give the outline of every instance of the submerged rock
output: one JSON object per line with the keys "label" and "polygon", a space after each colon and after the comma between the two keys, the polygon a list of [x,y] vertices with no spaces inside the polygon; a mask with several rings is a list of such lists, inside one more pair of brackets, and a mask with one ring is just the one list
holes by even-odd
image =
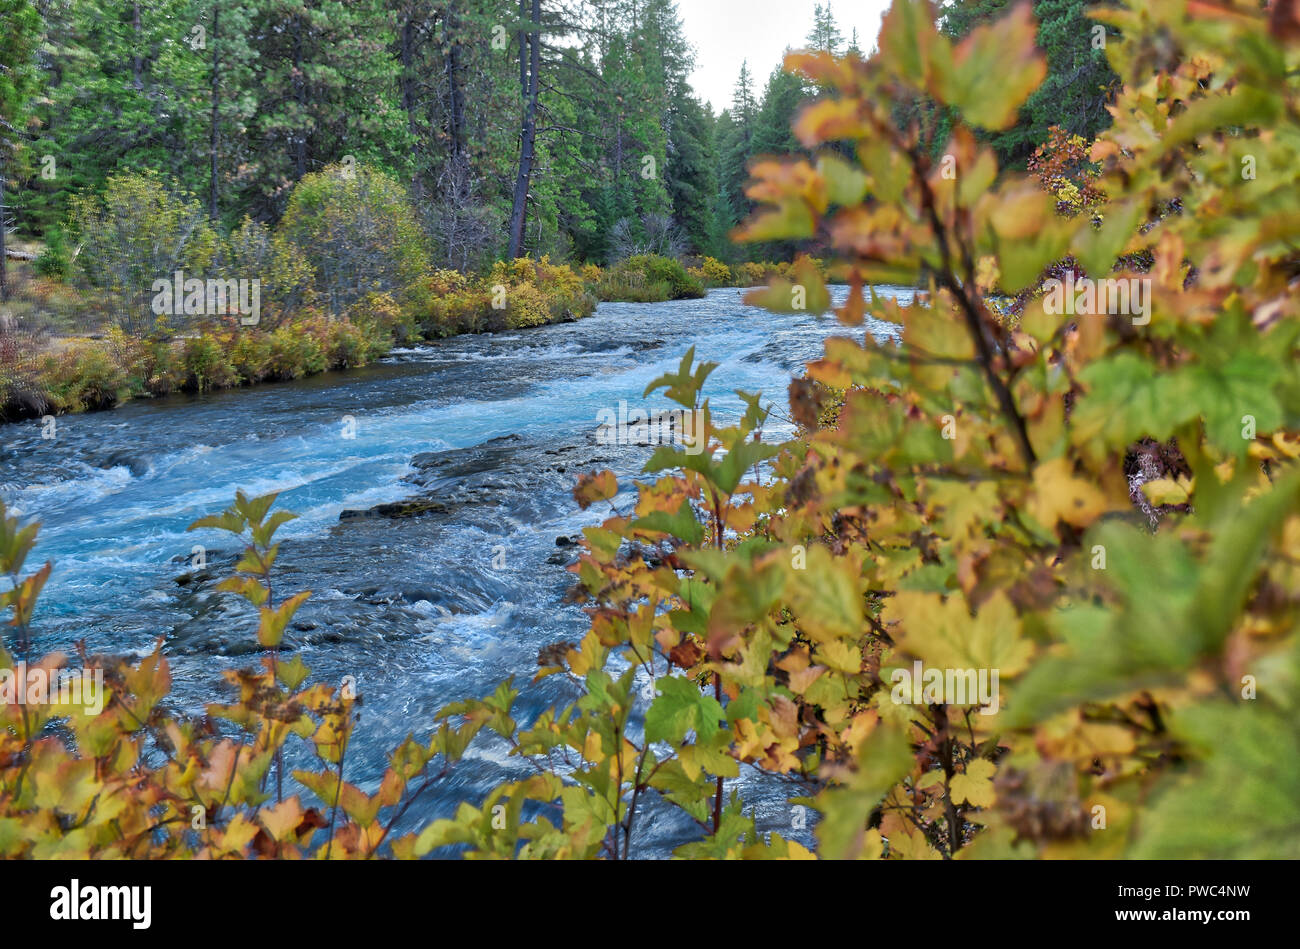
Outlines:
{"label": "submerged rock", "polygon": [[202,583],[213,579],[213,573],[209,570],[199,570],[180,575],[173,580],[176,584],[182,586],[187,586],[193,583]]}
{"label": "submerged rock", "polygon": [[429,514],[439,514],[448,513],[451,508],[445,503],[430,499],[417,498],[399,502],[381,504],[365,510],[357,509],[350,509],[342,511],[339,516],[340,521],[362,518],[380,517],[393,519],[413,517]]}
{"label": "submerged rock", "polygon": [[133,454],[127,451],[119,450],[111,453],[96,463],[97,467],[106,470],[110,470],[117,467],[123,467],[130,471],[133,476],[142,477],[148,473],[150,466],[149,460]]}

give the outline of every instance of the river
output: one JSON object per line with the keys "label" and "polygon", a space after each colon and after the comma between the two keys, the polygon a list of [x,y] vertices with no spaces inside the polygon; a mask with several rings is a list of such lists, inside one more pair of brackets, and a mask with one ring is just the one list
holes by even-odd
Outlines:
{"label": "river", "polygon": [[[643,389],[694,345],[697,357],[720,363],[705,389],[720,420],[738,417],[743,407],[733,390],[761,391],[784,417],[789,378],[821,353],[825,336],[863,334],[828,317],[771,314],[742,304],[740,291],[720,288],[703,299],[655,304],[605,304],[581,322],[490,335],[466,336],[396,352],[371,368],[206,395],[134,402],[116,410],[59,418],[52,439],[37,421],[0,427],[0,498],[44,525],[29,565],[55,562],[34,621],[34,653],[42,654],[84,639],[90,652],[144,654],[164,635],[174,678],[173,702],[189,711],[228,697],[219,670],[256,662],[255,619],[242,602],[211,587],[232,565],[236,548],[228,534],[185,531],[191,521],[226,508],[239,488],[251,495],[279,491],[278,507],[301,514],[278,535],[285,542],[275,572],[277,591],[313,590],[285,640],[324,681],[353,676],[364,701],[344,776],[372,791],[385,766],[385,754],[407,734],[427,735],[437,709],[455,699],[486,694],[510,674],[522,688],[516,719],[577,697],[576,685],[561,675],[530,685],[540,646],[581,637],[587,625],[581,609],[564,601],[573,549],[556,544],[604,517],[597,508],[582,513],[570,493],[576,474],[609,466],[626,490],[651,450],[596,443],[597,413],[619,406],[668,409],[661,394],[642,400]],[[492,785],[523,770],[499,742],[479,742],[469,758],[411,810],[412,821],[451,815],[462,799],[478,803]],[[691,821],[661,805],[639,823],[633,854],[658,857],[698,834]],[[809,830],[793,830],[784,787],[741,770],[761,830],[776,829],[811,846]],[[374,508],[425,496],[435,507],[419,516],[375,516]],[[790,424],[774,415],[764,429],[766,442],[789,438]],[[193,571],[194,545],[204,545],[209,570]],[[872,324],[869,331],[886,336],[893,327]],[[911,292],[892,290],[906,304]]]}

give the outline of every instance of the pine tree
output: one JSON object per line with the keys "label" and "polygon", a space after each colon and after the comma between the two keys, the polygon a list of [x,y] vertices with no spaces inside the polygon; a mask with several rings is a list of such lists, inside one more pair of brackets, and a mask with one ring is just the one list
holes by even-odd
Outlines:
{"label": "pine tree", "polygon": [[290,186],[306,174],[348,157],[409,177],[411,148],[406,119],[398,100],[400,61],[383,53],[396,44],[394,23],[379,0],[259,0],[252,28],[252,42],[257,56],[251,84],[257,95],[257,110],[250,128],[250,169],[257,186],[247,203],[255,216],[274,217],[283,209]]}
{"label": "pine tree", "polygon": [[838,55],[843,41],[843,37],[838,28],[832,12],[831,4],[829,2],[823,7],[821,3],[816,4],[814,14],[814,23],[806,39],[808,48],[827,52]]}
{"label": "pine tree", "polygon": [[752,77],[746,60],[742,65],[733,93],[731,108],[723,113],[719,120],[720,185],[722,193],[719,210],[729,228],[749,214],[750,204],[744,193],[744,186],[748,176],[748,162],[754,153],[753,144],[758,108],[754,95]]}
{"label": "pine tree", "polygon": [[185,43],[196,24],[188,0],[79,0],[75,3],[49,4],[45,9],[47,42],[44,64],[48,78],[48,92],[40,109],[42,132],[37,145],[40,154],[52,157],[52,179],[41,179],[41,188],[60,219],[72,194],[101,188],[110,173],[125,166],[135,171],[162,171],[187,190],[199,191],[206,180],[195,146],[206,139],[203,104],[204,60]]}
{"label": "pine tree", "polygon": [[9,226],[7,189],[26,137],[26,125],[32,98],[40,82],[36,67],[36,55],[43,33],[43,21],[29,0],[0,0],[0,21],[6,25],[0,33],[0,301],[8,299],[6,232]]}
{"label": "pine tree", "polygon": [[520,96],[522,103],[522,117],[519,159],[509,227],[508,259],[523,257],[527,206],[535,156],[537,119],[540,85],[541,55],[541,0],[520,0],[520,15],[521,27],[518,33],[520,54]]}
{"label": "pine tree", "polygon": [[778,66],[771,73],[755,120],[751,152],[755,154],[786,155],[800,152],[800,146],[792,131],[792,124],[798,109],[807,97],[802,79]]}
{"label": "pine tree", "polygon": [[[1044,81],[1021,108],[1020,121],[1010,129],[986,136],[1005,164],[1022,164],[1037,146],[1047,140],[1049,127],[1057,125],[1091,140],[1112,121],[1105,107],[1117,78],[1111,70],[1104,51],[1094,41],[1094,22],[1086,16],[1087,9],[1105,5],[1098,0],[1036,0],[1033,10],[1038,21],[1037,44],[1047,55],[1048,73]],[[963,38],[979,25],[1006,15],[1011,0],[948,0],[940,7],[941,31],[955,39]]]}
{"label": "pine tree", "polygon": [[49,92],[38,109],[39,151],[55,161],[56,178],[29,180],[22,223],[37,232],[64,218],[69,195],[99,192],[119,170],[159,173],[169,187],[199,196],[208,217],[229,227],[246,215],[273,224],[302,176],[342,160],[379,168],[408,182],[437,258],[445,266],[481,269],[508,252],[606,259],[616,227],[641,247],[652,231],[658,247],[723,251],[722,235],[748,210],[741,191],[760,109],[748,65],[741,74],[737,106],[716,120],[689,88],[692,56],[674,0],[220,0],[48,0],[42,70]]}
{"label": "pine tree", "polygon": [[715,203],[718,190],[716,167],[716,151],[713,133],[714,118],[705,106],[684,91],[680,91],[674,100],[672,132],[669,143],[669,158],[666,171],[666,184],[671,198],[674,218],[681,226],[690,247],[698,253],[718,254],[720,250],[716,245]]}
{"label": "pine tree", "polygon": [[220,218],[227,189],[235,182],[247,150],[244,144],[249,122],[255,112],[256,98],[252,89],[252,68],[255,55],[249,39],[255,7],[253,3],[236,0],[198,0],[193,7],[194,25],[184,45],[206,66],[205,88],[207,113],[206,160],[208,178],[206,192],[209,217],[214,221]]}
{"label": "pine tree", "polygon": [[[808,93],[799,77],[777,66],[770,75],[754,125],[751,155],[785,156],[799,153],[802,149],[792,130],[792,124],[800,107],[808,98]],[[756,255],[762,258],[789,259],[796,251],[796,245],[789,241],[776,245],[765,245],[755,248]]]}

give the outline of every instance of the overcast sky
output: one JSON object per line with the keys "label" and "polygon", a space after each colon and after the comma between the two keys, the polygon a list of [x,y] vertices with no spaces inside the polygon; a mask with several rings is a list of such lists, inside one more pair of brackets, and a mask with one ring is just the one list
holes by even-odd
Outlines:
{"label": "overcast sky", "polygon": [[[690,81],[697,94],[712,104],[716,113],[729,106],[733,89],[743,61],[747,60],[760,92],[773,68],[780,62],[787,46],[800,49],[812,24],[816,0],[678,0],[678,7],[688,39],[695,48],[697,66]],[[873,49],[882,16],[889,4],[887,0],[832,0],[831,6],[841,33],[848,39],[854,27],[858,29],[859,45],[865,52]]]}

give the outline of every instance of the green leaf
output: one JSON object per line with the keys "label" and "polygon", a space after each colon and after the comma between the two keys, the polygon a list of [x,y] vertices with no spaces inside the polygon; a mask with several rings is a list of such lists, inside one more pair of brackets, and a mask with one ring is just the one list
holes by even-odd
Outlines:
{"label": "green leaf", "polygon": [[1300,737],[1291,718],[1260,702],[1245,701],[1237,705],[1215,701],[1180,709],[1168,724],[1172,733],[1198,750],[1201,759],[1166,781],[1147,800],[1130,857],[1142,859],[1300,859]]}
{"label": "green leaf", "polygon": [[292,520],[297,519],[298,515],[294,513],[282,510],[274,513],[268,520],[254,528],[251,534],[254,543],[263,547],[269,545],[274,535],[280,526]]}
{"label": "green leaf", "polygon": [[1202,648],[1211,649],[1221,644],[1231,631],[1258,576],[1261,560],[1269,544],[1280,531],[1287,517],[1300,506],[1300,471],[1293,471],[1263,495],[1239,508],[1219,523],[1195,588],[1195,598],[1191,607],[1190,619],[1195,623]]}
{"label": "green leaf", "polygon": [[781,449],[776,445],[754,441],[744,441],[731,448],[718,464],[710,479],[723,492],[731,494],[748,471],[757,463],[779,454]]}
{"label": "green leaf", "polygon": [[705,695],[694,681],[682,676],[668,676],[657,679],[656,684],[659,693],[646,713],[645,724],[646,739],[651,742],[665,741],[675,745],[681,744],[688,731],[694,730],[701,740],[707,740],[721,728],[720,722],[726,718],[720,703],[712,697]]}
{"label": "green leaf", "polygon": [[311,595],[310,591],[303,591],[286,600],[277,608],[262,607],[260,613],[260,622],[257,634],[259,644],[266,648],[275,648],[280,645],[287,625],[299,608]]}
{"label": "green leaf", "polygon": [[229,510],[217,515],[209,516],[196,520],[187,527],[187,532],[205,528],[221,530],[237,535],[241,535],[247,525],[247,518]]}
{"label": "green leaf", "polygon": [[249,500],[242,491],[237,491],[234,508],[236,512],[246,518],[249,523],[254,526],[260,526],[266,514],[278,496],[278,492],[268,494]]}
{"label": "green leaf", "polygon": [[912,768],[912,755],[908,740],[901,732],[882,724],[860,745],[856,769],[840,786],[822,791],[812,802],[824,817],[816,829],[821,855],[833,859],[853,859],[861,853],[868,819],[889,792]]}
{"label": "green leaf", "polygon": [[643,392],[643,398],[660,388],[665,388],[667,397],[689,409],[694,409],[697,403],[697,397],[705,381],[718,364],[711,362],[701,362],[692,375],[691,368],[694,358],[695,347],[691,346],[683,356],[676,373],[667,373],[648,384]]}
{"label": "green leaf", "polygon": [[630,525],[631,530],[649,531],[666,534],[680,539],[691,545],[698,545],[703,538],[704,531],[688,501],[683,501],[676,513],[671,514],[665,511],[654,511],[644,517],[634,520]]}
{"label": "green leaf", "polygon": [[1085,272],[1094,279],[1101,279],[1111,272],[1121,251],[1137,231],[1143,209],[1137,200],[1107,207],[1101,228],[1093,228],[1088,218],[1082,218],[1080,227],[1073,239],[1072,250]]}
{"label": "green leaf", "polygon": [[747,840],[754,840],[757,835],[754,819],[743,814],[743,802],[734,791],[728,805],[723,809],[721,822],[716,833],[702,840],[684,844],[673,851],[674,856],[684,859],[724,859],[737,857],[741,844]]}
{"label": "green leaf", "polygon": [[834,204],[849,206],[857,205],[865,197],[868,186],[867,176],[834,153],[825,153],[818,158],[818,169],[826,181],[829,201]]}
{"label": "green leaf", "polygon": [[865,624],[860,570],[850,559],[833,557],[823,544],[813,544],[808,547],[806,569],[789,569],[791,580],[788,586],[788,595],[802,631],[815,642],[844,638],[855,638],[862,634]]}
{"label": "green leaf", "polygon": [[1037,27],[1030,2],[1020,2],[1011,12],[992,23],[977,27],[952,51],[952,72],[947,72],[943,60],[936,61],[936,92],[943,100],[957,107],[971,124],[990,130],[1003,130],[1015,124],[1020,108],[1042,81],[1047,71],[1046,60],[1036,47]]}

